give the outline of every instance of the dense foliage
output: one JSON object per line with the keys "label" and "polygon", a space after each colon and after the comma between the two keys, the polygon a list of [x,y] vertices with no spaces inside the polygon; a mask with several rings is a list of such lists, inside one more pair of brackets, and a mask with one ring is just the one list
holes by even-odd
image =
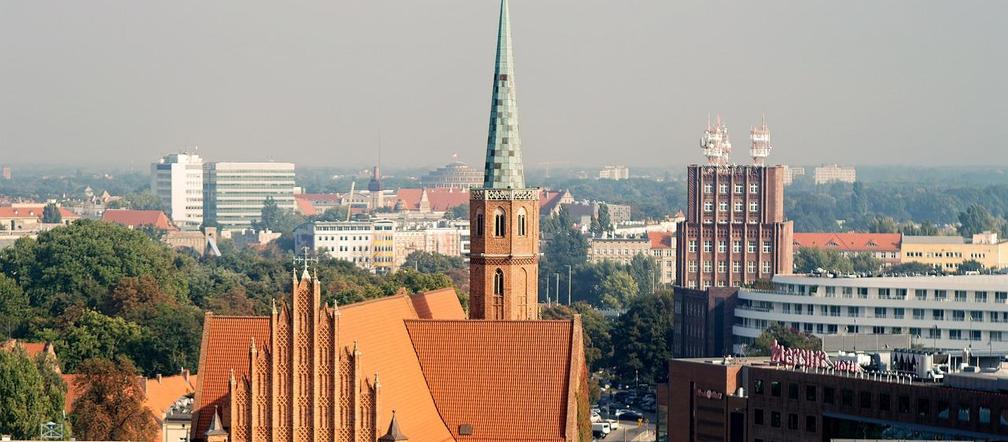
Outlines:
{"label": "dense foliage", "polygon": [[779,345],[791,348],[797,348],[809,350],[821,350],[821,340],[817,337],[811,334],[799,331],[777,322],[774,322],[757,337],[752,346],[746,352],[748,356],[766,356],[770,355],[770,351],[773,341],[776,340]]}
{"label": "dense foliage", "polygon": [[27,440],[37,438],[40,425],[50,421],[61,423],[63,419],[63,408],[66,386],[62,379],[54,369],[53,361],[47,358],[45,354],[39,354],[34,360],[18,345],[11,351],[0,350],[0,434],[11,435],[16,439]]}
{"label": "dense foliage", "polygon": [[882,262],[869,252],[856,253],[847,255],[837,250],[806,247],[801,247],[795,252],[794,259],[795,271],[799,273],[808,273],[823,272],[835,274],[866,273],[877,273],[882,267]]}
{"label": "dense foliage", "polygon": [[82,364],[75,382],[82,394],[73,402],[73,411],[70,417],[76,436],[84,440],[112,440],[155,441],[159,426],[156,417],[144,404],[145,396],[144,387],[136,369],[128,359],[121,359],[114,362],[107,359],[89,359]]}
{"label": "dense foliage", "polygon": [[[271,300],[288,301],[292,281],[297,275],[292,272],[290,255],[273,246],[260,250],[233,248],[228,240],[220,243],[225,256],[198,258],[183,252],[177,252],[141,233],[118,225],[95,221],[80,221],[40,234],[37,239],[24,238],[0,252],[0,324],[9,336],[54,342],[65,372],[75,372],[86,359],[126,357],[146,376],[197,368],[203,313],[208,310],[220,314],[264,314],[270,310]],[[372,274],[344,261],[322,258],[315,269],[323,285],[322,292],[326,302],[351,303],[395,293],[402,288],[415,292],[451,286],[452,280],[443,273],[423,273],[408,268],[386,276]]]}

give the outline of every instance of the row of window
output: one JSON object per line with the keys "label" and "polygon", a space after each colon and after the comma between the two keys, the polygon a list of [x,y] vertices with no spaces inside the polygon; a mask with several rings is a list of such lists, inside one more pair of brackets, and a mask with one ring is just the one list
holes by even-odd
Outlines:
{"label": "row of window", "polygon": [[[741,253],[742,244],[742,240],[732,240],[732,253]],[[757,241],[753,240],[749,240],[747,243],[747,253],[755,253],[757,249]],[[717,251],[720,253],[727,253],[727,242],[724,240],[720,240],[717,245]],[[707,253],[711,252],[713,244],[711,240],[703,240],[703,251]],[[770,253],[772,250],[772,245],[768,240],[764,240],[762,247],[762,253]],[[690,240],[688,243],[688,252],[696,252],[697,248],[697,240]]]}
{"label": "row of window", "polygon": [[[838,293],[845,298],[853,298],[855,293],[859,299],[868,299],[871,291],[875,291],[878,299],[891,300],[900,300],[907,299],[909,289],[901,288],[878,288],[839,286],[824,286],[824,297],[837,297]],[[949,301],[949,290],[941,289],[913,289],[915,301]],[[819,293],[819,286],[798,284],[775,284],[776,289],[783,294],[814,295]],[[968,290],[952,290],[952,302],[969,302],[986,303],[989,299],[989,291],[974,291],[971,298]],[[994,303],[1008,303],[1008,292],[998,291],[994,293]],[[723,241],[718,244],[719,251],[723,251],[724,247]],[[705,251],[709,251],[709,244],[705,241]],[[750,241],[750,252],[756,246]],[[733,251],[737,248],[736,244],[733,244]]]}
{"label": "row of window", "polygon": [[[723,194],[728,194],[729,185],[726,183],[721,183],[718,187],[718,193]],[[710,183],[706,183],[703,187],[703,191],[706,195],[712,193],[713,189],[713,185]],[[741,184],[734,184],[734,194],[742,194],[744,190],[744,186]],[[751,183],[749,187],[751,194],[757,194],[759,190],[759,186],[755,183]]]}
{"label": "row of window", "polygon": [[[494,213],[494,236],[499,237],[503,237],[507,234],[506,225],[506,214],[503,209],[497,208]],[[527,216],[524,208],[520,208],[517,219],[517,232],[518,236],[525,236],[527,233]],[[481,213],[477,213],[476,232],[476,236],[483,236],[484,232],[484,215]]]}
{"label": "row of window", "polygon": [[[954,416],[958,422],[970,422],[975,414],[980,424],[988,426],[991,422],[992,409],[986,404],[973,407],[968,404],[959,404],[954,408],[948,400],[940,399],[936,401],[936,408],[932,409],[932,401],[925,397],[917,397],[916,402],[916,409],[912,408],[911,397],[906,395],[898,395],[894,403],[891,393],[864,391],[856,391],[849,389],[841,389],[838,396],[836,387],[822,386],[821,401],[824,404],[853,408],[868,409],[886,412],[895,412],[906,414],[916,413],[919,417],[927,418],[932,416],[940,420],[950,420]],[[820,399],[818,395],[820,389],[815,385],[804,385],[804,401],[815,402]],[[787,400],[800,401],[800,387],[798,383],[788,383],[787,388]],[[769,387],[769,395],[773,397],[782,397],[783,384],[778,381],[771,381]],[[753,387],[754,394],[761,395],[767,394],[763,379],[755,379]],[[1008,427],[1008,406],[1000,411],[999,424],[1004,427]],[[761,409],[754,409],[754,423],[762,426],[763,418]],[[772,411],[770,426],[780,427],[780,414]],[[778,414],[775,422],[773,414]],[[788,429],[796,429],[789,425]]]}
{"label": "row of window", "polygon": [[[704,201],[703,208],[704,212],[713,212],[713,201]],[[741,202],[734,202],[734,212],[738,212],[740,213],[744,211],[744,204]],[[728,212],[728,203],[723,201],[718,204],[718,212]],[[758,212],[759,208],[759,204],[756,202],[750,202],[749,207],[749,212]]]}

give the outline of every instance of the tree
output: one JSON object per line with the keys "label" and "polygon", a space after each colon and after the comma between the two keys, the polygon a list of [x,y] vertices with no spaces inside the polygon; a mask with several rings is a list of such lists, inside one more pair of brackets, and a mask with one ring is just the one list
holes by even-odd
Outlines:
{"label": "tree", "polygon": [[124,207],[135,210],[151,210],[164,211],[165,209],[160,198],[150,191],[143,191],[145,192],[131,193],[125,195],[121,204]]}
{"label": "tree", "polygon": [[343,221],[346,219],[347,211],[347,206],[337,206],[335,207],[331,207],[327,209],[321,214],[316,216],[315,220],[320,221]]}
{"label": "tree", "polygon": [[281,208],[272,196],[268,196],[263,203],[259,222],[253,222],[253,227],[258,230],[269,230],[286,234],[290,234],[304,219],[290,210]]}
{"label": "tree", "polygon": [[414,269],[420,272],[429,273],[446,273],[451,270],[458,269],[468,269],[467,265],[462,257],[445,255],[436,252],[414,251],[409,254],[401,267]]}
{"label": "tree", "polygon": [[965,274],[969,272],[981,272],[985,269],[982,263],[973,259],[972,259],[961,262],[957,268],[958,274]]}
{"label": "tree", "polygon": [[757,337],[752,346],[746,352],[748,356],[765,356],[770,355],[770,349],[775,339],[780,346],[810,350],[819,350],[822,348],[821,341],[818,337],[786,326],[778,322],[774,322]]}
{"label": "tree", "polygon": [[607,204],[599,204],[597,217],[592,217],[590,229],[595,236],[601,236],[605,233],[612,231],[613,229]]}
{"label": "tree", "polygon": [[[37,363],[31,359],[22,347],[17,346],[11,351],[0,350],[0,434],[10,434],[16,439],[28,440],[37,437],[40,424],[50,421],[61,422],[65,388],[59,376],[50,368]],[[46,372],[44,376],[40,368]]]}
{"label": "tree", "polygon": [[545,320],[556,319],[571,319],[575,313],[581,315],[583,331],[586,363],[592,372],[607,367],[613,351],[610,333],[613,326],[612,322],[591,305],[584,302],[577,302],[573,306],[557,305],[543,308],[541,318]]}
{"label": "tree", "polygon": [[882,262],[871,253],[869,252],[859,252],[848,257],[854,271],[858,273],[874,273],[879,271],[882,266]]}
{"label": "tree", "polygon": [[0,327],[8,338],[12,337],[15,331],[19,329],[20,325],[26,318],[26,316],[29,311],[28,298],[16,281],[0,273]]}
{"label": "tree", "polygon": [[76,387],[82,392],[73,405],[73,412],[70,417],[76,437],[83,440],[114,440],[155,441],[158,430],[158,423],[151,410],[144,406],[145,394],[141,379],[132,363],[126,359],[119,359],[115,362],[105,359],[89,359],[81,365],[76,382]]}
{"label": "tree", "polygon": [[964,211],[959,213],[958,219],[959,221],[959,234],[968,238],[975,234],[995,230],[998,226],[998,220],[984,207],[977,204],[973,204]]}
{"label": "tree", "polygon": [[110,317],[93,310],[75,308],[68,311],[58,319],[59,324],[57,329],[46,329],[39,334],[47,341],[53,342],[66,371],[73,372],[84,361],[91,358],[114,358],[127,355],[135,355],[143,337],[143,329],[137,324],[121,318]]}
{"label": "tree", "polygon": [[49,203],[43,208],[42,221],[43,223],[54,224],[58,224],[62,222],[62,215],[59,207],[54,203]]}
{"label": "tree", "polygon": [[630,303],[637,296],[639,289],[637,283],[629,273],[625,271],[618,271],[605,277],[601,284],[601,301],[606,307],[618,310],[622,309]]}
{"label": "tree", "polygon": [[799,273],[813,273],[820,270],[831,273],[838,274],[845,274],[853,272],[854,268],[851,260],[838,251],[807,247],[800,247],[794,257],[794,261],[795,271]]}
{"label": "tree", "polygon": [[889,267],[886,271],[887,273],[898,274],[928,274],[936,271],[934,266],[918,262],[907,262]]}
{"label": "tree", "polygon": [[656,260],[650,256],[645,254],[637,254],[631,260],[627,269],[638,285],[638,296],[648,296],[654,293],[654,289],[657,287],[660,269]]}
{"label": "tree", "polygon": [[667,382],[667,371],[666,362],[673,356],[671,351],[674,333],[673,322],[673,297],[671,291],[661,291],[653,296],[641,297],[637,298],[630,303],[626,312],[618,318],[613,329],[618,332],[612,334],[613,359],[613,370],[618,378],[626,381],[633,380],[637,376],[642,383]]}

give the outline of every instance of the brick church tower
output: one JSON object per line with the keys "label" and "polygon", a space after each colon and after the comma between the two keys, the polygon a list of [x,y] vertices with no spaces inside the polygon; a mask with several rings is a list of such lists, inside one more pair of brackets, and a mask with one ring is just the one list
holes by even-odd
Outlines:
{"label": "brick church tower", "polygon": [[470,273],[471,281],[469,314],[471,319],[521,320],[538,319],[538,295],[539,215],[538,204],[540,189],[525,188],[517,110],[515,80],[512,54],[508,0],[502,0],[499,25],[483,188],[470,190]]}

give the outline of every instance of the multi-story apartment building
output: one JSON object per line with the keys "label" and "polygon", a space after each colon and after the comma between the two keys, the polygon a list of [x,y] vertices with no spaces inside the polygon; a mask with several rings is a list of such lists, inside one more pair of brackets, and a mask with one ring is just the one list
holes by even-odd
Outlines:
{"label": "multi-story apartment building", "polygon": [[902,233],[872,233],[850,232],[816,232],[810,233],[794,232],[794,250],[804,247],[826,250],[835,250],[846,256],[861,253],[868,253],[882,262],[884,266],[892,266],[900,263],[901,253]]}
{"label": "multi-story apartment building", "polygon": [[805,175],[806,171],[804,167],[782,166],[784,167],[783,184],[786,186],[790,185],[794,182],[796,177]]}
{"label": "multi-story apartment building", "polygon": [[204,222],[204,180],[203,161],[198,155],[190,153],[177,153],[165,155],[157,162],[151,164],[151,190],[159,198],[166,213],[175,225],[183,229],[198,229]]}
{"label": "multi-story apartment building", "polygon": [[629,170],[626,166],[622,166],[606,165],[599,171],[598,178],[601,179],[624,180],[629,178]]}
{"label": "multi-story apartment building", "polygon": [[726,287],[748,285],[758,280],[766,280],[778,273],[792,272],[793,222],[785,220],[783,209],[783,178],[784,170],[782,166],[765,166],[759,154],[768,154],[768,148],[756,149],[765,139],[758,139],[754,131],[753,155],[757,160],[755,165],[730,165],[727,158],[730,147],[727,137],[727,130],[719,120],[716,126],[709,125],[701,142],[709,164],[688,166],[686,220],[677,228],[677,284],[689,288]]}
{"label": "multi-story apartment building", "polygon": [[973,236],[969,242],[958,236],[904,236],[900,252],[902,262],[916,262],[934,266],[948,272],[955,272],[964,261],[973,260],[978,262],[986,268],[991,269],[1001,269],[1008,268],[1008,241],[999,240],[997,233],[985,232]]}
{"label": "multi-story apartment building", "polygon": [[378,219],[366,221],[319,221],[303,224],[295,229],[295,248],[300,249],[306,247],[329,257],[350,262],[358,267],[383,274],[394,270],[396,266],[394,261],[395,253],[395,221]]}
{"label": "multi-story apartment building", "polygon": [[676,261],[675,255],[676,249],[675,245],[676,241],[675,232],[667,232],[651,231],[646,233],[650,243],[650,251],[657,264],[659,273],[658,282],[663,285],[671,285],[675,283],[676,277],[675,269]]}
{"label": "multi-story apartment building", "polygon": [[852,167],[844,167],[833,164],[831,165],[826,165],[815,168],[813,178],[816,185],[836,182],[847,183],[854,183],[856,180],[856,169]]}
{"label": "multi-story apartment building", "polygon": [[655,282],[662,285],[669,285],[674,284],[676,279],[675,266],[676,261],[675,254],[676,250],[675,245],[676,240],[674,232],[649,231],[642,235],[634,235],[622,237],[604,238],[594,238],[590,240],[588,252],[588,261],[594,263],[605,261],[613,261],[622,264],[628,264],[638,255],[651,257],[657,266],[659,273]]}
{"label": "multi-story apartment building", "polygon": [[1008,275],[969,275],[908,277],[831,278],[796,275],[780,275],[773,277],[773,290],[739,289],[733,312],[724,312],[734,319],[735,353],[741,353],[770,323],[777,322],[817,335],[845,334],[910,334],[916,344],[938,349],[955,350],[972,347],[978,352],[1008,353]]}
{"label": "multi-story apartment building", "polygon": [[432,222],[417,222],[399,226],[395,232],[395,257],[394,261],[396,267],[402,266],[409,254],[416,252],[422,252],[437,253],[449,256],[468,257],[469,247],[469,234],[470,228],[468,220],[443,220]]}
{"label": "multi-story apartment building", "polygon": [[205,183],[204,190],[204,215],[206,224],[218,226],[221,231],[236,231],[250,228],[253,222],[260,220],[262,209],[267,198],[272,198],[281,209],[294,211],[295,164],[291,163],[216,162],[204,164]]}

